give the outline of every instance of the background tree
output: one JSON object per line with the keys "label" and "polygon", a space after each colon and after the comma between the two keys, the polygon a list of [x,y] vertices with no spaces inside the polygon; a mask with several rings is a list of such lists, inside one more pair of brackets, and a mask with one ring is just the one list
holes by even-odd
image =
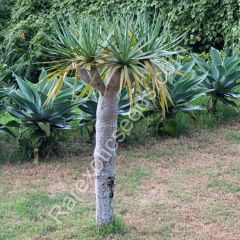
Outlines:
{"label": "background tree", "polygon": [[58,77],[58,80],[49,97],[49,101],[56,96],[62,87],[66,76],[75,71],[76,78],[88,83],[83,92],[93,88],[100,92],[97,110],[96,131],[96,145],[94,154],[95,166],[96,216],[97,226],[105,226],[114,220],[114,206],[113,202],[115,178],[116,146],[118,108],[118,94],[125,87],[128,91],[131,104],[137,91],[140,95],[144,87],[148,93],[156,91],[160,98],[160,104],[164,113],[169,98],[169,94],[165,84],[162,80],[161,75],[174,69],[168,61],[168,57],[178,53],[179,51],[175,49],[182,37],[172,38],[168,27],[162,20],[161,15],[155,15],[151,21],[148,15],[142,13],[137,16],[127,17],[122,15],[112,18],[105,17],[99,21],[86,16],[82,16],[77,20],[70,18],[67,22],[61,21],[54,25],[54,29],[56,34],[55,38],[49,37],[51,47],[45,49],[53,60],[51,69],[50,80]]}

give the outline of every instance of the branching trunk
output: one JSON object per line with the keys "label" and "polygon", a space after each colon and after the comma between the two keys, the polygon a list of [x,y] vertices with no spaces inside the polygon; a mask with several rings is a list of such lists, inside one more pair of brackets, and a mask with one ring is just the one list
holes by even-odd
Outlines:
{"label": "branching trunk", "polygon": [[210,98],[209,102],[209,106],[208,110],[209,112],[214,114],[215,113],[217,112],[217,98],[213,96],[213,97]]}
{"label": "branching trunk", "polygon": [[116,148],[117,117],[118,115],[118,101],[116,93],[112,94],[107,93],[103,96],[100,94],[97,111],[96,132],[96,146],[94,154],[95,166],[95,173],[96,177],[95,180],[96,202],[96,220],[98,226],[103,226],[108,224],[113,221],[114,213],[114,205],[113,198],[114,194],[115,174]]}

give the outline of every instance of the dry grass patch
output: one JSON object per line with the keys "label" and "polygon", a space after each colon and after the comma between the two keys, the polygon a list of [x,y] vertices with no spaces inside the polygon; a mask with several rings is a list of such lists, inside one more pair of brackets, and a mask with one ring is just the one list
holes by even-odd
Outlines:
{"label": "dry grass patch", "polygon": [[[6,165],[2,167],[0,177],[1,205],[0,216],[4,221],[0,230],[0,239],[30,239],[52,239],[56,240],[67,239],[92,240],[99,239],[129,240],[178,240],[182,239],[197,240],[240,240],[240,189],[239,185],[240,179],[240,144],[230,140],[227,136],[240,131],[239,124],[226,127],[210,132],[203,131],[176,139],[164,139],[160,141],[152,140],[144,146],[128,149],[120,148],[117,165],[116,206],[117,213],[122,216],[128,227],[128,232],[122,235],[117,234],[107,237],[102,237],[92,230],[94,216],[93,193],[93,181],[86,198],[90,205],[77,204],[73,212],[67,216],[62,216],[63,226],[58,226],[50,219],[40,220],[36,218],[36,207],[41,206],[41,200],[47,209],[56,203],[61,204],[65,196],[90,167],[91,155],[87,154],[76,157],[63,158],[36,166],[31,164],[13,165]],[[11,227],[11,233],[5,230]],[[30,229],[33,234],[29,234]]]}

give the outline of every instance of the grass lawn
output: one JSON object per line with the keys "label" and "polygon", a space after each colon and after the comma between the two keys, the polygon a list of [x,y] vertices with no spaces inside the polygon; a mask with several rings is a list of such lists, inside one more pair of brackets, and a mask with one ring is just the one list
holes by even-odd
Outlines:
{"label": "grass lawn", "polygon": [[[90,164],[92,157],[92,146],[83,147],[78,151],[70,154],[62,152],[56,159],[49,160],[36,166],[28,162],[17,163],[16,147],[10,141],[2,141],[0,147],[0,157],[6,159],[0,166],[0,240],[25,240],[29,239],[40,240],[44,239],[65,240],[71,239],[88,240],[108,239],[123,240],[180,240],[184,239],[199,240],[236,240],[240,239],[240,122],[238,118],[233,123],[214,129],[206,129],[191,131],[178,139],[164,138],[159,140],[153,138],[139,146],[130,147],[126,144],[118,150],[116,194],[116,212],[118,217],[114,226],[103,230],[96,230],[94,221],[95,215],[94,190]],[[84,180],[87,185],[86,192],[79,192],[77,186]],[[68,145],[76,144],[76,149],[80,143],[74,141]],[[8,156],[9,161],[5,161]]]}

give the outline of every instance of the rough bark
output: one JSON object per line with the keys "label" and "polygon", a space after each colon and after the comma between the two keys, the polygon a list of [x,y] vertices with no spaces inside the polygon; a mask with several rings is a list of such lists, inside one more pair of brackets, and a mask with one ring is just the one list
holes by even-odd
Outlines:
{"label": "rough bark", "polygon": [[98,226],[103,226],[112,222],[114,217],[114,201],[113,201],[115,180],[116,144],[117,123],[118,111],[118,101],[117,94],[119,87],[120,72],[116,71],[111,77],[108,85],[106,86],[97,68],[93,67],[88,71],[80,68],[78,73],[81,79],[87,83],[91,83],[94,88],[100,92],[100,96],[98,102],[96,126],[96,145],[94,154],[95,168],[95,181],[96,203],[96,221]]}
{"label": "rough bark", "polygon": [[106,89],[105,85],[97,68],[95,67],[93,67],[89,70],[91,71],[88,71],[84,69],[79,69],[78,74],[81,79],[86,83],[89,84],[91,83],[93,87],[99,91],[100,93],[104,94]]}
{"label": "rough bark", "polygon": [[105,96],[100,94],[98,103],[97,113],[96,130],[96,146],[94,154],[95,166],[95,173],[96,177],[95,180],[96,202],[96,220],[98,226],[103,226],[108,224],[113,221],[114,213],[114,203],[113,198],[114,194],[115,174],[116,148],[116,135],[117,127],[118,105],[117,93],[106,92]]}
{"label": "rough bark", "polygon": [[211,97],[209,101],[209,106],[208,110],[209,112],[214,114],[215,113],[217,112],[217,98],[215,97]]}

